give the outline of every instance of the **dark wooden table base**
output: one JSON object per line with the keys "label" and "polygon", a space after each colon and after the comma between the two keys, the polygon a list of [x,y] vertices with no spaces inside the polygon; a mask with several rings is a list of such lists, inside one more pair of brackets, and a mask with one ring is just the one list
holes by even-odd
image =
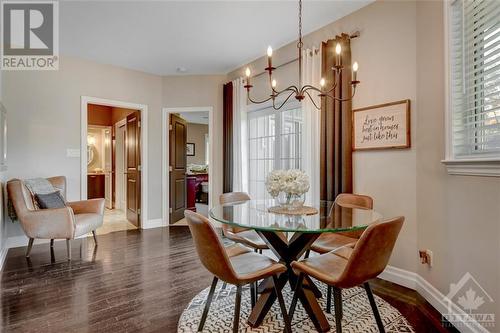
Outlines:
{"label": "dark wooden table base", "polygon": [[[294,233],[291,239],[287,242],[275,232],[267,231],[257,231],[269,248],[287,267],[288,271],[280,276],[278,287],[281,291],[288,281],[293,291],[297,282],[297,277],[293,272],[290,265],[293,261],[297,260],[308,250],[311,245],[319,236],[319,234],[311,233]],[[304,280],[304,292],[299,299],[319,333],[320,332],[327,332],[330,328],[328,321],[316,299],[322,296],[312,281],[308,278]],[[271,308],[277,297],[273,287],[272,280],[263,281],[264,289],[249,317],[248,322],[251,327],[256,327],[260,326],[268,312]]]}

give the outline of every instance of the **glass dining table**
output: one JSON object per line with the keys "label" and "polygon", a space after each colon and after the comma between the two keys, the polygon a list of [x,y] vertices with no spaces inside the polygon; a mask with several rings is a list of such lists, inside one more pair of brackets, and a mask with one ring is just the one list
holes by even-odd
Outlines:
{"label": "glass dining table", "polygon": [[[241,227],[255,230],[265,242],[269,248],[289,270],[284,274],[280,275],[278,289],[282,289],[288,281],[291,288],[295,287],[297,279],[290,266],[291,262],[299,259],[322,233],[330,233],[362,230],[382,218],[381,214],[373,210],[347,205],[341,205],[332,201],[323,201],[311,206],[315,208],[317,212],[310,215],[298,215],[273,213],[268,209],[276,206],[276,202],[272,200],[250,200],[215,206],[209,211],[209,216],[216,221],[230,226]],[[317,300],[322,294],[311,279],[307,278],[303,281],[304,292],[299,297],[300,301],[316,328],[320,332],[328,332],[330,326]],[[248,319],[248,324],[254,328],[260,326],[277,297],[274,291],[272,279],[263,281],[259,287],[260,296]]]}

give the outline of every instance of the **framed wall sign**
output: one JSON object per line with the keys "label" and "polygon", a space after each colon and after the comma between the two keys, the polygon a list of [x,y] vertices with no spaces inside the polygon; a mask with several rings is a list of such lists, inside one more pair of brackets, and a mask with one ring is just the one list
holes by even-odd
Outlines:
{"label": "framed wall sign", "polygon": [[195,143],[186,143],[186,155],[189,156],[195,156]]}
{"label": "framed wall sign", "polygon": [[353,110],[353,150],[389,149],[394,148],[411,148],[410,117],[410,99],[400,101],[371,106]]}

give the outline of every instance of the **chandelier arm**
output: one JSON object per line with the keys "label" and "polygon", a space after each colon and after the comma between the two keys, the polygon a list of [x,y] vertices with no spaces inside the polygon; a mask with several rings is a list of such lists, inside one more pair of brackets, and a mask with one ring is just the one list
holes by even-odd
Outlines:
{"label": "chandelier arm", "polygon": [[320,107],[318,107],[318,106],[315,102],[313,98],[307,90],[305,91],[304,91],[307,95],[316,109],[319,110],[322,108]]}
{"label": "chandelier arm", "polygon": [[273,99],[273,108],[274,110],[278,110],[282,108],[285,104],[291,97],[292,96],[294,95],[294,92],[291,92],[285,100],[277,107],[276,107],[275,103],[275,99]]}
{"label": "chandelier arm", "polygon": [[354,87],[353,90],[353,92],[351,96],[343,99],[341,98],[336,97],[329,95],[325,95],[325,96],[330,98],[335,101],[342,102],[350,101],[354,98],[356,91],[356,87]]}
{"label": "chandelier arm", "polygon": [[253,100],[250,96],[250,94],[248,90],[247,92],[247,97],[250,102],[256,104],[262,104],[267,102],[272,99],[274,98],[272,96],[264,100],[259,101]]}
{"label": "chandelier arm", "polygon": [[302,93],[306,93],[308,90],[312,90],[320,93],[324,93],[323,91],[311,85],[306,85],[302,87],[301,92]]}
{"label": "chandelier arm", "polygon": [[276,97],[283,93],[287,91],[290,91],[296,93],[297,95],[299,91],[297,87],[295,86],[290,86],[280,91],[277,91],[273,89],[274,96]]}

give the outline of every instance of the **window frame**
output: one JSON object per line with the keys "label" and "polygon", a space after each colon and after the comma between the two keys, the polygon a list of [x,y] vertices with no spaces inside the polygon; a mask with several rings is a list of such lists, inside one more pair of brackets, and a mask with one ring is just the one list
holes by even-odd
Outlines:
{"label": "window frame", "polygon": [[[248,162],[247,160],[249,171],[251,167],[251,161],[250,154],[251,150],[250,145],[250,120],[253,116],[251,115],[257,113],[261,113],[264,115],[276,114],[287,111],[295,109],[302,109],[302,105],[299,101],[293,100],[288,102],[279,110],[274,110],[273,106],[271,101],[265,103],[259,104],[251,104],[247,105],[247,112],[248,126],[247,130],[248,136],[247,140]],[[277,139],[275,143],[274,154],[274,165],[281,165],[282,161],[280,155],[276,156],[276,152],[282,152],[281,139]],[[282,118],[276,115],[275,120],[276,122],[275,127],[275,137],[277,138],[283,136],[281,132]],[[249,193],[252,180],[250,179],[251,173],[250,171],[248,174],[248,179]],[[284,99],[278,98],[276,101],[276,105],[281,105]],[[300,145],[299,149],[301,153],[300,159],[304,158],[302,157],[302,145]],[[301,137],[304,133],[300,132]]]}
{"label": "window frame", "polygon": [[496,177],[500,177],[500,154],[496,154],[477,157],[465,156],[467,157],[459,157],[455,155],[453,144],[453,118],[451,84],[452,62],[450,58],[452,54],[450,43],[452,37],[450,28],[451,20],[451,6],[456,0],[448,0],[443,2],[444,10],[444,41],[445,45],[444,49],[445,79],[445,157],[441,162],[446,166],[448,174],[453,175],[485,176]]}

